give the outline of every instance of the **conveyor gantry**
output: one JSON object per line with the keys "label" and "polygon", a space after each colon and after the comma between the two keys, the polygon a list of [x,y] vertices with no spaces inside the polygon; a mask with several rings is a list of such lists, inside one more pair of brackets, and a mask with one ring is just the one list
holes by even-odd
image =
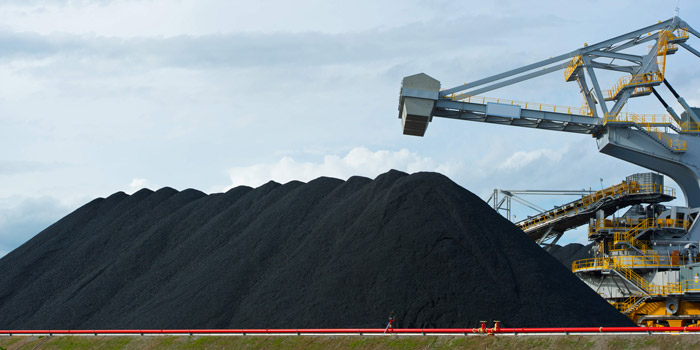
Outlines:
{"label": "conveyor gantry", "polygon": [[656,203],[669,201],[675,198],[675,191],[667,187],[651,184],[642,185],[632,181],[624,181],[619,184],[597,191],[565,204],[529,217],[516,223],[526,234],[543,246],[556,244],[565,231],[587,224],[589,220],[596,217],[596,213],[601,209],[607,217],[620,208],[642,203]]}

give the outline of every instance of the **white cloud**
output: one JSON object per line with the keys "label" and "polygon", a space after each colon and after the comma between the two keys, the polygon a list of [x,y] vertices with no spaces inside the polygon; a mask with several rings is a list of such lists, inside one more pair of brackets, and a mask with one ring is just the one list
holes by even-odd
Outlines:
{"label": "white cloud", "polygon": [[319,162],[300,162],[291,157],[284,157],[273,163],[264,163],[232,168],[228,170],[231,182],[230,188],[242,185],[255,187],[272,180],[283,183],[293,180],[308,181],[323,176],[345,179],[355,175],[374,177],[391,169],[395,169],[411,173],[421,171],[434,171],[442,173],[448,176],[455,173],[459,165],[446,162],[440,164],[428,157],[423,157],[414,152],[403,149],[396,151],[383,150],[373,151],[363,147],[355,147],[344,156],[332,155],[327,155]]}
{"label": "white cloud", "polygon": [[149,186],[148,180],[147,179],[139,178],[133,178],[126,191],[128,194],[132,194],[137,191],[141,189]]}
{"label": "white cloud", "polygon": [[539,149],[531,151],[518,151],[501,163],[498,167],[499,170],[519,170],[530,164],[539,160],[547,160],[557,162],[561,159],[564,154],[568,152],[568,148],[562,148],[558,150],[546,149]]}

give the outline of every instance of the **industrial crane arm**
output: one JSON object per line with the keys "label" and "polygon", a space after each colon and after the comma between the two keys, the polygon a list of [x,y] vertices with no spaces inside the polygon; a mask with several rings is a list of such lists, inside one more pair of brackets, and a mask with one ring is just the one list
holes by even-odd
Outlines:
{"label": "industrial crane arm", "polygon": [[[651,95],[654,87],[664,81],[666,56],[675,52],[679,44],[700,57],[700,52],[687,45],[688,33],[699,34],[678,17],[674,18],[551,58],[458,86],[441,90],[440,82],[423,73],[403,78],[398,114],[403,124],[404,134],[423,136],[433,117],[459,119],[598,135],[608,117],[616,117],[630,98]],[[584,98],[584,104],[580,109],[508,100],[504,101],[477,97],[476,95],[545,75],[563,69],[566,81],[577,81]],[[624,77],[610,90],[602,90],[595,73],[596,69],[615,71],[632,75]],[[653,48],[644,56],[620,52],[654,40]],[[623,65],[611,64],[615,59],[628,63]],[[696,117],[694,111],[686,109],[692,118]],[[610,108],[604,101],[615,102]]]}
{"label": "industrial crane arm", "polygon": [[[554,57],[451,88],[442,89],[439,81],[423,73],[403,78],[398,109],[404,135],[423,136],[434,117],[464,120],[577,133],[590,134],[595,137],[600,152],[607,154],[667,175],[679,184],[690,207],[700,207],[700,115],[700,109],[691,107],[671,86],[665,75],[666,59],[682,47],[700,58],[700,52],[687,44],[690,34],[700,38],[700,33],[679,18],[675,17],[658,23]],[[481,97],[476,95],[562,70],[566,82],[576,81],[585,101],[581,108]],[[644,97],[653,93],[671,115],[646,115],[619,113],[631,98]],[[623,73],[618,82],[609,90],[602,90],[596,74],[598,69]],[[668,88],[685,111],[679,115],[664,101],[654,88],[662,84]],[[646,54],[639,55],[639,50],[632,52],[624,51],[650,43]]]}

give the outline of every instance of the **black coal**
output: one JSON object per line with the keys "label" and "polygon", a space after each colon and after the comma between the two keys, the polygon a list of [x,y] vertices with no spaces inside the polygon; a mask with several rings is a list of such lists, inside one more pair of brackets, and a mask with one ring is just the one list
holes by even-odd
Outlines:
{"label": "black coal", "polygon": [[501,320],[504,326],[625,326],[633,324],[576,278],[573,274],[475,195],[440,174],[390,171],[373,180],[355,176],[346,181],[322,177],[305,184],[295,181],[282,185],[272,182],[257,188],[238,187],[222,194],[207,195],[192,189],[179,192],[170,188],[127,195],[121,192],[91,201],[42,232],[0,260],[0,329],[226,328],[384,327],[391,312],[396,312],[398,327],[475,327],[482,320]]}
{"label": "black coal", "polygon": [[556,245],[553,246],[547,251],[558,260],[568,269],[572,269],[572,263],[577,260],[584,259],[593,258],[592,248],[593,250],[593,242],[587,245],[583,245],[578,243],[571,243],[564,246]]}

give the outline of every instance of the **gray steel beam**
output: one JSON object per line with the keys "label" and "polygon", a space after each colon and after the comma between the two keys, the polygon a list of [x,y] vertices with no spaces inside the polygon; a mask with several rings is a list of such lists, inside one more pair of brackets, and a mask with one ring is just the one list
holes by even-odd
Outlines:
{"label": "gray steel beam", "polygon": [[586,134],[593,134],[602,128],[602,123],[600,119],[594,117],[525,109],[521,109],[521,118],[512,118],[485,115],[486,105],[473,103],[444,100],[438,100],[436,107],[433,113],[433,117],[440,117],[453,119],[475,121],[496,124],[516,126]]}
{"label": "gray steel beam", "polygon": [[502,205],[507,199],[507,197],[505,197],[501,199],[498,203],[496,208],[493,208],[497,210],[501,209]]}
{"label": "gray steel beam", "polygon": [[681,46],[692,53],[698,57],[700,57],[700,52],[693,48],[689,45],[686,43],[679,43],[680,47]]}
{"label": "gray steel beam", "polygon": [[516,194],[537,195],[564,195],[566,196],[581,195],[581,196],[597,192],[592,190],[499,190],[505,192]]}
{"label": "gray steel beam", "polygon": [[665,78],[663,82],[667,87],[677,99],[677,100],[682,106],[690,117],[692,119],[697,123],[700,123],[700,119],[693,110],[687,103],[684,98],[679,95],[666,79]]}
{"label": "gray steel beam", "polygon": [[538,245],[541,245],[548,236],[549,236],[553,229],[553,225],[552,225],[548,227],[545,233],[541,236],[537,242]]}
{"label": "gray steel beam", "polygon": [[697,123],[700,123],[700,118],[687,103],[682,97],[678,97],[678,101],[683,107],[691,118],[692,119]]}
{"label": "gray steel beam", "polygon": [[602,128],[602,125],[581,124],[535,119],[517,119],[490,117],[472,112],[462,111],[437,110],[433,117],[440,117],[459,120],[482,122],[494,124],[506,125],[540,129],[566,132],[584,134],[593,134]]}
{"label": "gray steel beam", "polygon": [[615,103],[610,112],[614,115],[617,115],[630,97],[634,91],[634,88],[628,88],[623,91],[620,97]]}
{"label": "gray steel beam", "polygon": [[679,125],[683,122],[682,121],[681,119],[676,113],[671,106],[669,106],[656,90],[653,86],[652,88],[652,92],[669,113],[676,121]]}
{"label": "gray steel beam", "polygon": [[695,37],[700,38],[700,32],[699,32],[693,28],[688,24],[686,22],[679,19],[680,21],[678,25],[679,28],[683,28],[688,30],[689,32],[695,36]]}
{"label": "gray steel beam", "polygon": [[441,97],[478,86],[519,74],[538,68],[561,61],[566,59],[570,59],[578,55],[578,51],[572,51],[572,52],[541,61],[515,69],[502,73],[498,74],[456,87],[444,90],[439,93]]}
{"label": "gray steel beam", "polygon": [[659,36],[655,33],[654,35],[648,35],[634,39],[620,45],[611,48],[610,51],[616,52],[621,51],[634,46],[639,45],[648,41],[656,40]]}
{"label": "gray steel beam", "polygon": [[640,67],[634,74],[638,74],[650,72],[650,67],[657,63],[658,51],[658,40],[652,47],[649,52],[645,55]]}
{"label": "gray steel beam", "polygon": [[[528,118],[571,123],[584,124],[593,126],[602,125],[602,122],[597,118],[583,115],[564,113],[543,111],[521,108],[521,118]],[[486,113],[486,105],[477,103],[446,100],[438,100],[436,104],[436,110],[443,109],[479,113],[485,115]],[[509,120],[514,118],[505,118]],[[438,116],[436,112],[434,115]]]}
{"label": "gray steel beam", "polygon": [[[652,47],[650,51],[644,56],[640,67],[632,74],[639,74],[646,73],[651,71],[651,66],[656,63],[658,43],[658,39],[657,41]],[[635,87],[628,87],[623,90],[621,95],[616,101],[610,112],[615,115],[619,112],[628,100],[634,91]]]}
{"label": "gray steel beam", "polygon": [[546,210],[542,208],[531,202],[512,194],[507,197],[509,197],[518,202],[538,212],[542,212]]}
{"label": "gray steel beam", "polygon": [[[494,189],[494,191],[491,195],[485,202],[489,203],[495,197],[493,196],[497,196],[497,190],[499,189]],[[496,209],[496,204],[495,199],[493,203],[493,208]]]}
{"label": "gray steel beam", "polygon": [[474,90],[455,96],[455,100],[460,100],[470,96],[478,95],[479,94],[490,91],[526,80],[527,80],[559,70],[564,68],[569,64],[566,62],[561,64],[553,66],[540,70],[517,77],[498,83],[494,84],[478,89]]}
{"label": "gray steel beam", "polygon": [[657,39],[659,36],[656,34],[652,35],[648,35],[642,38],[640,38],[636,40],[630,40],[630,41],[620,45],[614,47],[609,51],[613,51],[615,52],[625,50],[630,48],[644,43],[648,41],[652,41]]}
{"label": "gray steel beam", "polygon": [[547,249],[547,251],[551,250],[551,248],[555,245],[556,245],[559,240],[563,235],[563,233],[557,233],[556,237],[549,245]]}
{"label": "gray steel beam", "polygon": [[618,36],[593,45],[590,45],[579,50],[582,54],[587,53],[604,48],[624,40],[633,38],[641,36],[641,35],[665,28],[673,24],[673,19],[671,19],[649,26],[645,27],[641,29]]}
{"label": "gray steel beam", "polygon": [[[590,65],[592,60],[586,56],[582,56],[586,70],[591,81],[593,85],[593,88],[602,111],[604,116],[608,111],[603,94],[593,69]],[[595,106],[591,106],[591,108],[595,108]]]}
{"label": "gray steel beam", "polygon": [[619,66],[615,65],[607,64],[591,61],[590,66],[594,68],[623,72],[632,74],[631,73],[635,71],[640,66]]}
{"label": "gray steel beam", "polygon": [[595,50],[587,54],[594,56],[605,57],[617,59],[627,60],[629,61],[641,63],[644,58],[641,56],[626,54],[615,52],[599,50]]}
{"label": "gray steel beam", "polygon": [[593,115],[593,117],[599,117],[593,96],[592,97],[588,87],[585,79],[585,75],[581,74],[578,74],[577,79],[585,99],[586,99],[587,104]]}

